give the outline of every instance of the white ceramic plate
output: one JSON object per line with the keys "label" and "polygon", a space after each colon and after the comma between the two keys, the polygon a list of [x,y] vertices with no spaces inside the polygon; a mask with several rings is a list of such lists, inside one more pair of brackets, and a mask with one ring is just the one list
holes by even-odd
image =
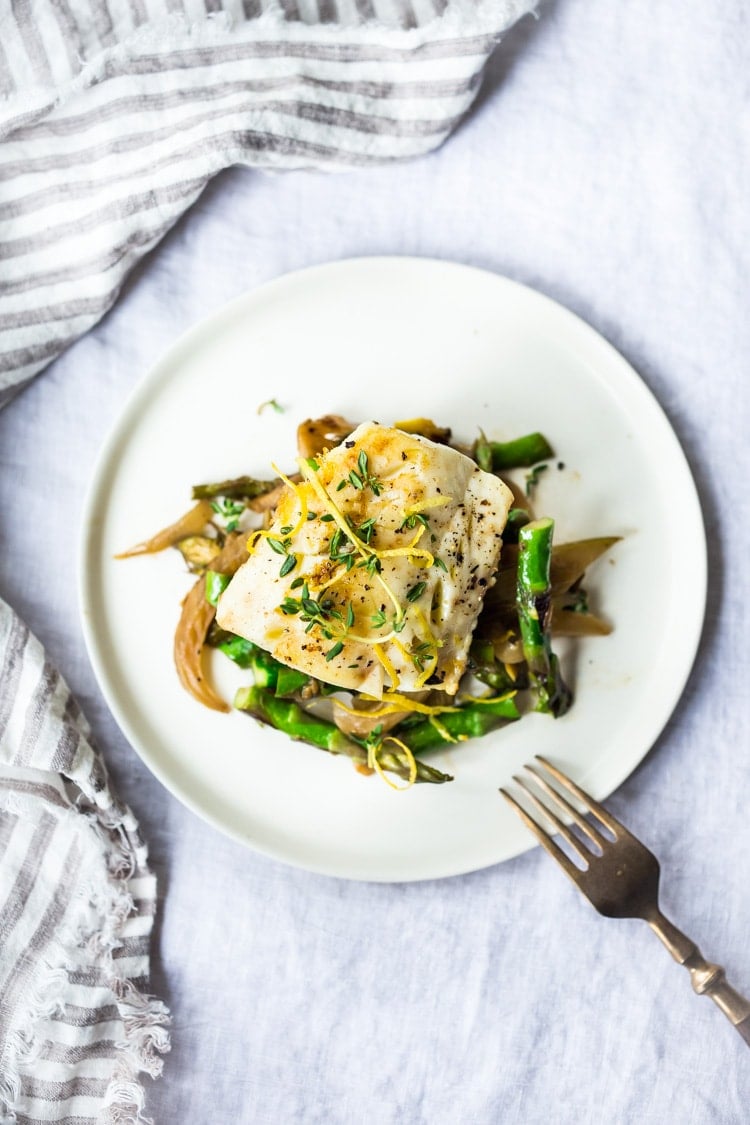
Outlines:
{"label": "white ceramic plate", "polygon": [[[286,276],[233,302],[185,335],[139,385],[103,451],[90,495],[83,531],[81,598],[86,641],[102,690],[121,728],[153,773],[184,803],[215,826],[259,851],[318,872],[364,880],[397,881],[449,876],[497,863],[530,847],[531,837],[496,792],[522,764],[541,752],[568,770],[600,799],[628,775],[656,740],[680,696],[696,652],[705,605],[705,537],[694,484],[676,437],[656,401],[628,364],[592,329],[550,300],[502,277],[440,261],[384,258],[345,261]],[[468,442],[481,425],[490,437],[504,440],[538,428],[549,436],[564,467],[550,466],[536,493],[536,510],[555,515],[557,541],[602,534],[620,534],[624,540],[589,572],[593,605],[617,625],[614,634],[560,649],[577,701],[561,721],[534,714],[485,738],[433,756],[434,763],[455,775],[454,783],[394,793],[377,779],[359,776],[347,762],[294,742],[238,713],[224,715],[204,709],[181,689],[172,666],[172,637],[181,599],[191,583],[176,552],[115,562],[112,555],[172,521],[189,506],[191,483],[243,474],[267,475],[271,461],[292,465],[297,421],[328,412],[385,422],[430,414]],[[214,676],[228,698],[244,675],[215,653]],[[256,408],[273,395],[286,408],[283,414]]]}

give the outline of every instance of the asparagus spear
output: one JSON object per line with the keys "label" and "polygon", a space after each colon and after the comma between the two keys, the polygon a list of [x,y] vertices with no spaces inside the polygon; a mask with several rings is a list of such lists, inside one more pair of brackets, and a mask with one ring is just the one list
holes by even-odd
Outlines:
{"label": "asparagus spear", "polygon": [[309,681],[310,677],[304,673],[280,663],[267,652],[246,639],[221,629],[217,626],[208,631],[207,643],[223,652],[240,667],[252,671],[255,684],[274,693],[279,698],[288,697],[301,690]]}
{"label": "asparagus spear", "polygon": [[[368,761],[368,753],[366,747],[346,737],[334,724],[308,714],[297,703],[278,699],[262,688],[255,684],[237,691],[234,702],[236,708],[251,714],[259,721],[285,733],[293,739],[303,741],[333,754],[341,754],[352,759],[355,763],[366,766]],[[382,768],[407,780],[410,775],[410,764],[405,754],[395,745],[389,744],[378,749],[378,759]],[[451,777],[417,760],[417,782],[441,783],[453,780]]]}
{"label": "asparagus spear", "polygon": [[551,547],[554,521],[548,517],[530,523],[520,529],[516,594],[516,601],[523,648],[531,680],[537,694],[536,710],[559,717],[567,711],[572,701],[572,694],[562,678],[558,659],[551,649],[550,632],[551,591],[550,582]]}
{"label": "asparagus spear", "polygon": [[486,471],[500,471],[520,467],[528,467],[554,456],[553,450],[546,438],[538,431],[507,442],[497,442],[489,441],[482,432],[474,445],[473,456],[481,468]]}
{"label": "asparagus spear", "polygon": [[[440,723],[453,738],[462,741],[466,739],[480,737],[506,721],[521,718],[513,697],[513,693],[487,704],[467,704],[458,711],[440,714]],[[439,747],[445,747],[446,742],[436,727],[428,719],[419,722],[403,731],[403,739],[415,754]]]}
{"label": "asparagus spear", "polygon": [[516,544],[518,540],[518,535],[521,528],[531,521],[530,513],[525,509],[517,507],[513,507],[509,510],[505,527],[503,530],[503,544]]}
{"label": "asparagus spear", "polygon": [[280,484],[280,480],[260,480],[247,476],[235,478],[219,482],[194,485],[192,489],[192,497],[197,500],[212,499],[218,496],[231,497],[229,498],[251,500],[271,491]]}
{"label": "asparagus spear", "polygon": [[528,687],[528,681],[525,665],[522,661],[515,664],[512,676],[503,662],[497,659],[492,641],[476,637],[471,645],[468,669],[470,673],[497,693],[514,691]]}

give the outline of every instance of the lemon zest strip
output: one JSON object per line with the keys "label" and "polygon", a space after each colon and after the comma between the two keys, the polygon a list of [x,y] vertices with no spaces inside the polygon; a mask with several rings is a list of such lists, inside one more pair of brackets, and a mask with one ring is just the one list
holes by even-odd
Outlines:
{"label": "lemon zest strip", "polygon": [[307,464],[304,458],[298,458],[298,465],[303,476],[311,486],[318,497],[333,517],[340,529],[359,549],[363,555],[378,555],[376,551],[359,538],[349,525],[337,505],[315,473]]}
{"label": "lemon zest strip", "polygon": [[382,699],[362,693],[361,694],[364,699],[383,704],[381,709],[366,712],[350,707],[337,698],[333,698],[334,704],[340,707],[348,713],[360,716],[364,714],[368,717],[382,717],[402,711],[409,711],[420,714],[428,715],[457,712],[460,708],[449,705],[432,705],[410,700],[406,697],[397,693],[387,692]]}
{"label": "lemon zest strip", "polygon": [[[374,769],[385,783],[395,791],[404,791],[410,789],[415,783],[417,775],[417,767],[416,760],[410,748],[400,740],[392,736],[385,736],[376,747],[372,743],[368,749],[368,766]],[[406,785],[397,785],[387,777],[386,773],[378,758],[378,750],[388,742],[395,744],[405,752],[409,763],[409,777]]]}
{"label": "lemon zest strip", "polygon": [[392,682],[392,689],[397,690],[400,684],[400,679],[396,670],[384,650],[382,649],[380,644],[376,642],[373,647],[377,658],[390,677]]}
{"label": "lemon zest strip", "polygon": [[[427,704],[414,700],[410,699],[406,696],[390,690],[384,693],[382,699],[390,702],[399,703],[403,706],[423,714],[430,714],[448,712],[454,712],[461,709],[457,706],[444,704],[436,705]],[[363,698],[376,700],[376,697],[367,695],[363,693]]]}
{"label": "lemon zest strip", "polygon": [[445,726],[436,716],[433,715],[428,718],[430,723],[438,733],[444,741],[456,744],[459,740],[450,733]]}
{"label": "lemon zest strip", "polygon": [[469,702],[475,704],[491,704],[503,702],[514,698],[517,694],[517,690],[512,690],[500,695],[494,695],[490,694],[482,697],[474,696],[469,694],[461,696],[461,703]]}
{"label": "lemon zest strip", "polygon": [[[289,533],[288,538],[293,538],[299,531],[306,521],[308,510],[307,499],[301,488],[293,482],[272,463],[272,468],[278,476],[293,492],[300,506],[300,515],[297,522]],[[287,536],[281,536],[278,530],[268,529],[257,529],[251,533],[246,544],[249,554],[255,554],[257,542],[260,538],[286,538]]]}
{"label": "lemon zest strip", "polygon": [[292,490],[300,506],[300,516],[293,528],[288,534],[288,538],[293,538],[300,530],[307,520],[308,508],[307,499],[303,490],[299,485],[291,481],[273,462],[271,466],[273,470],[284,483],[288,487]]}
{"label": "lemon zest strip", "polygon": [[415,504],[411,505],[403,511],[406,518],[412,515],[417,514],[423,511],[433,509],[444,506],[453,502],[453,497],[440,495],[427,498]]}

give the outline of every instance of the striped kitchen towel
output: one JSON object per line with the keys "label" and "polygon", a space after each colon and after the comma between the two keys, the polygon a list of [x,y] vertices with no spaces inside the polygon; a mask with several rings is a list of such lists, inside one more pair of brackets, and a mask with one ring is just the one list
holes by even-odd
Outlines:
{"label": "striped kitchen towel", "polygon": [[131,267],[159,241],[218,171],[236,163],[278,170],[315,166],[338,170],[422,154],[440,144],[466,111],[478,88],[484,64],[502,32],[535,5],[535,0],[0,0],[0,405],[111,307]]}
{"label": "striped kitchen towel", "polygon": [[138,1076],[144,1072],[156,1076],[162,1068],[161,1053],[169,1048],[165,1005],[148,995],[149,949],[156,897],[155,883],[133,813],[113,796],[100,755],[91,745],[89,727],[60,675],[45,659],[43,648],[6,604],[0,600],[0,1121],[29,1125],[46,1122],[133,1124],[142,1118],[143,1093]]}

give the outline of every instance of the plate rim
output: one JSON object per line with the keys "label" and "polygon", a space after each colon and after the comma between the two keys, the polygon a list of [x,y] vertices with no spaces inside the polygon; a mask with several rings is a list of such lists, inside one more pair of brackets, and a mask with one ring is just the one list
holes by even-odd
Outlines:
{"label": "plate rim", "polygon": [[162,381],[165,367],[175,365],[171,378],[179,378],[179,356],[209,333],[221,330],[222,321],[232,321],[236,310],[307,276],[349,269],[414,266],[478,275],[520,293],[523,299],[539,302],[550,313],[603,352],[632,391],[643,396],[661,423],[664,437],[669,441],[685,487],[684,503],[689,502],[695,553],[692,561],[698,588],[689,637],[683,637],[681,674],[672,680],[672,687],[640,755],[612,771],[603,800],[617,790],[650,753],[670,721],[690,679],[705,624],[708,577],[708,551],[705,524],[698,489],[684,450],[670,419],[653,391],[621,352],[587,321],[558,301],[527,284],[485,268],[450,259],[410,255],[368,255],[341,258],[284,273],[246,290],[205,315],[170,342],[130,389],[107,432],[93,464],[89,486],[83,503],[78,540],[77,567],[78,609],[86,650],[98,687],[112,715],[128,743],[153,776],[186,808],[229,838],[266,857],[315,874],[361,882],[406,883],[456,877],[492,867],[510,860],[538,845],[530,833],[526,846],[483,864],[460,862],[439,872],[394,875],[359,874],[290,855],[280,849],[248,838],[203,806],[142,746],[111,682],[92,620],[93,578],[87,561],[94,547],[96,520],[113,454],[143,404]]}

